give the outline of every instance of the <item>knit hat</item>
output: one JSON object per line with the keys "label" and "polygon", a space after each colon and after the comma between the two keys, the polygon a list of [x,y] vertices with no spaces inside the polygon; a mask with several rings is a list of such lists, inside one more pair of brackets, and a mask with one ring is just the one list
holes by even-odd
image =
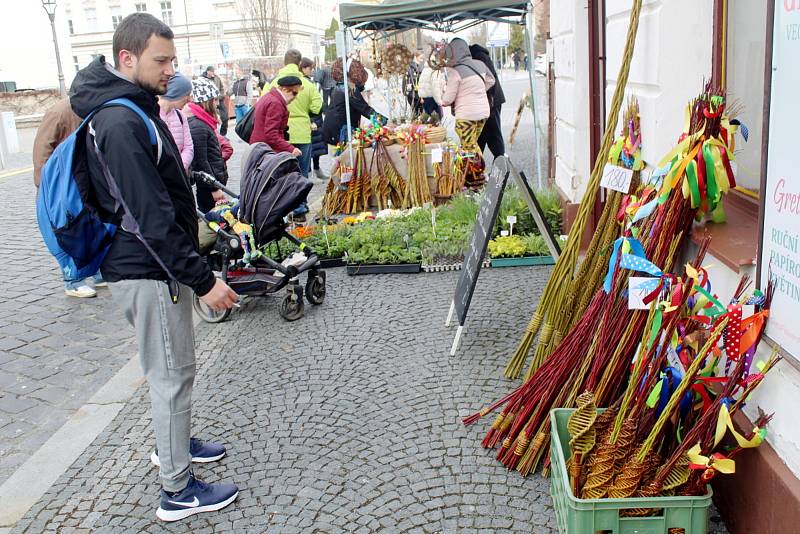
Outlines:
{"label": "knit hat", "polygon": [[284,76],[277,80],[277,85],[283,87],[301,86],[302,84],[301,80],[297,76],[290,75]]}
{"label": "knit hat", "polygon": [[182,74],[177,72],[169,79],[167,87],[167,91],[163,96],[164,99],[171,101],[177,101],[193,92],[193,86],[191,80]]}
{"label": "knit hat", "polygon": [[201,77],[192,80],[192,100],[196,103],[201,103],[220,97],[219,92],[215,85],[210,81]]}

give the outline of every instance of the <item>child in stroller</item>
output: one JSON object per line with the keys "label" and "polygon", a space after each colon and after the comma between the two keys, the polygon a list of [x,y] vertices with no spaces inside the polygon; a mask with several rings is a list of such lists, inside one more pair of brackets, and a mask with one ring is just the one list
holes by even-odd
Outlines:
{"label": "child in stroller", "polygon": [[[285,217],[301,202],[305,201],[312,186],[311,182],[300,174],[296,158],[286,153],[274,153],[265,143],[256,143],[247,159],[241,178],[241,196],[237,195],[206,173],[194,173],[195,180],[222,190],[234,200],[217,206],[207,213],[197,212],[202,221],[213,234],[212,240],[201,239],[201,252],[214,270],[234,291],[243,296],[265,296],[287,287],[287,293],[279,305],[279,314],[288,321],[298,320],[304,313],[303,291],[300,287],[298,276],[304,272],[308,273],[304,296],[314,305],[323,303],[326,291],[325,271],[320,270],[318,257],[313,251],[288,232]],[[302,254],[297,261],[281,264],[261,252],[268,244],[286,238],[300,248]],[[204,321],[215,323],[225,321],[230,311],[216,312],[195,298],[195,309]]]}

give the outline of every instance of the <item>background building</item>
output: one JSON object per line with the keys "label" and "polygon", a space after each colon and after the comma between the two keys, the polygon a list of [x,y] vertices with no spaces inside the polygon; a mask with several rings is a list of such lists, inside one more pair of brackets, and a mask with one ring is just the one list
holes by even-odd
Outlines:
{"label": "background building", "polygon": [[225,63],[246,57],[281,55],[289,47],[299,48],[306,56],[320,55],[323,49],[317,45],[335,13],[333,1],[327,0],[70,0],[63,0],[64,10],[59,14],[68,27],[71,51],[65,58],[65,71],[77,72],[99,54],[111,56],[113,31],[125,16],[134,12],[148,12],[170,25],[175,34],[178,68],[184,72],[197,74],[205,66],[213,64],[221,67],[220,74],[225,74]]}

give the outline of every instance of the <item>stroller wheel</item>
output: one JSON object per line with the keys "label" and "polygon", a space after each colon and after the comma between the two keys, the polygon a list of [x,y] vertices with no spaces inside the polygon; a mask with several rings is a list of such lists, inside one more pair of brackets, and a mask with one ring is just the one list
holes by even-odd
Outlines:
{"label": "stroller wheel", "polygon": [[204,321],[208,323],[220,323],[226,320],[232,311],[229,309],[221,312],[214,310],[201,301],[197,295],[193,295],[193,307],[195,311],[200,317]]}
{"label": "stroller wheel", "polygon": [[279,306],[279,314],[287,321],[294,321],[301,318],[304,314],[304,303],[301,289],[298,285],[291,289],[282,300]]}
{"label": "stroller wheel", "polygon": [[314,274],[310,273],[305,288],[305,294],[307,299],[311,304],[316,305],[322,304],[326,295],[326,274],[323,270]]}

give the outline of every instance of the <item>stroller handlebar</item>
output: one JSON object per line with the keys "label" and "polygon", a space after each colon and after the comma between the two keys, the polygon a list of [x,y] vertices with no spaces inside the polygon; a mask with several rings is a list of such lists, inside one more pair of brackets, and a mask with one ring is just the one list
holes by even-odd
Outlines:
{"label": "stroller handlebar", "polygon": [[201,171],[193,171],[192,176],[198,184],[201,182],[211,187],[221,190],[231,197],[237,199],[240,197],[238,195],[229,189],[223,184],[217,180],[211,175],[205,172]]}

